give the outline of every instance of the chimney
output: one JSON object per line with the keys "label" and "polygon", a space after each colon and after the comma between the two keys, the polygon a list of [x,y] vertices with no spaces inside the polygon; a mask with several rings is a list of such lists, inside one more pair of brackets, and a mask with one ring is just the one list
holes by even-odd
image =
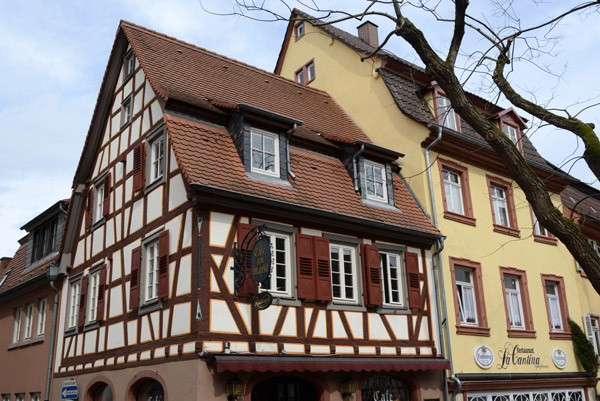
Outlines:
{"label": "chimney", "polygon": [[[5,271],[12,259],[13,258],[7,257],[1,257],[0,260],[0,275],[1,276],[3,275]],[[2,278],[0,277],[0,279]]]}
{"label": "chimney", "polygon": [[378,26],[373,23],[369,21],[367,21],[357,27],[358,31],[358,36],[361,40],[375,48],[379,46],[378,33]]}

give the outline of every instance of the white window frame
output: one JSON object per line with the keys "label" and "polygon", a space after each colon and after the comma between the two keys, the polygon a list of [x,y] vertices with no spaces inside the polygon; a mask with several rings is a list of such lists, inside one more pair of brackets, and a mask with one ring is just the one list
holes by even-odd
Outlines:
{"label": "white window frame", "polygon": [[132,51],[128,51],[130,52],[127,52],[124,58],[123,65],[123,75],[124,79],[126,79],[132,75],[135,70],[135,55]]}
{"label": "white window frame", "polygon": [[[251,163],[251,171],[257,173],[276,177],[280,177],[280,166],[279,143],[279,135],[277,134],[254,128],[251,131],[251,148],[250,153]],[[264,148],[265,138],[269,138],[273,139],[274,145],[274,153],[265,152]],[[273,157],[273,171],[269,170],[265,168],[266,156],[264,155],[269,155]],[[262,167],[254,167],[255,151],[261,154],[261,159]],[[261,148],[255,147],[255,139],[258,139],[259,137],[261,141]]]}
{"label": "white window frame", "polygon": [[[459,307],[460,325],[479,326],[477,304],[474,279],[475,272],[473,269],[461,267],[455,267],[455,277],[458,305]],[[459,280],[457,274],[458,270],[469,274],[470,281]],[[474,321],[468,321],[469,317],[467,312],[470,312],[474,319]],[[466,311],[469,306],[469,299],[470,299],[472,311]]]}
{"label": "white window frame", "polygon": [[[563,323],[562,312],[560,302],[560,296],[559,287],[557,282],[549,281],[545,281],[546,293],[547,300],[550,317],[550,321],[553,332],[564,332],[564,327]],[[549,292],[549,288],[553,290],[553,294]]]}
{"label": "white window frame", "polygon": [[[552,401],[556,400],[569,401],[584,401],[587,399],[581,386],[574,388],[560,388],[542,389],[538,388],[529,390],[505,390],[477,392],[469,392],[465,398],[466,401],[521,401],[525,400],[534,401]],[[576,396],[573,394],[579,394]]]}
{"label": "white window frame", "polygon": [[158,299],[159,276],[159,243],[158,239],[144,245],[143,252],[144,250],[143,263],[143,285],[142,292],[143,294],[142,299],[144,305]]}
{"label": "white window frame", "polygon": [[34,307],[34,303],[32,302],[25,305],[25,317],[23,339],[29,339],[32,337],[33,329]]}
{"label": "white window frame", "polygon": [[302,21],[298,23],[297,23],[295,27],[295,31],[296,39],[297,40],[304,36],[305,35],[305,31],[304,22]]}
{"label": "white window frame", "polygon": [[150,142],[150,178],[149,182],[152,183],[163,178],[166,166],[165,165],[165,137],[163,133],[158,136]]}
{"label": "white window frame", "polygon": [[[359,287],[357,282],[358,278],[357,263],[357,254],[355,246],[339,244],[340,243],[330,242],[330,265],[332,285],[332,298],[334,303],[344,303],[357,304],[359,301]],[[337,254],[345,256],[346,252],[349,252],[350,256],[350,260],[346,261],[344,257],[337,261],[338,268],[335,272],[334,265],[334,249],[337,250]],[[338,283],[340,295],[336,297],[334,289],[336,280],[336,276],[338,276]],[[346,284],[345,278],[350,275],[351,285]],[[350,273],[346,272],[345,268],[349,261],[350,265]],[[352,296],[348,295],[348,289],[352,288]]]}
{"label": "white window frame", "polygon": [[100,221],[104,216],[104,190],[105,192],[104,180],[100,180],[94,187],[94,223]]}
{"label": "white window frame", "polygon": [[1,401],[10,401],[10,394],[2,394],[1,397]]}
{"label": "white window frame", "polygon": [[16,343],[19,342],[21,334],[21,329],[22,311],[22,307],[19,307],[14,309],[13,314],[13,326],[12,339],[12,343]]}
{"label": "white window frame", "polygon": [[25,393],[18,393],[16,394],[15,395],[15,401],[25,401]]}
{"label": "white window frame", "polygon": [[36,336],[40,336],[44,334],[45,330],[46,317],[47,309],[47,298],[45,297],[38,300],[37,318],[36,323]]}
{"label": "white window frame", "polygon": [[458,127],[456,115],[453,109],[450,101],[448,97],[438,94],[438,115],[440,120],[440,124],[445,127],[449,128],[455,131],[458,131]]}
{"label": "white window frame", "polygon": [[[293,290],[292,274],[291,235],[289,234],[271,231],[265,231],[266,236],[268,236],[271,247],[271,272],[268,283],[265,287],[261,287],[261,291],[265,291],[271,293],[273,296],[285,298],[293,298],[292,290]],[[277,259],[279,253],[283,253],[283,263],[278,263]],[[278,289],[278,283],[283,279],[285,283],[283,289]],[[277,249],[278,243],[282,242],[277,240],[283,240],[283,249]],[[280,276],[278,267],[282,267],[284,274]]]}
{"label": "white window frame", "polygon": [[[494,214],[494,220],[495,224],[507,227],[511,227],[508,205],[506,189],[492,184],[490,187],[490,196],[491,196]],[[503,222],[503,217],[506,222]]]}
{"label": "white window frame", "polygon": [[98,296],[100,276],[100,270],[97,270],[89,273],[88,285],[86,305],[87,309],[86,314],[86,323],[92,323],[96,321],[97,312],[98,304]]}
{"label": "white window frame", "polygon": [[516,145],[518,145],[518,136],[517,132],[518,132],[517,128],[511,125],[504,123],[502,125],[502,130],[512,142]]}
{"label": "white window frame", "polygon": [[[464,209],[463,197],[461,181],[461,174],[451,170],[444,168],[443,171],[444,187],[446,202],[447,211],[463,215],[465,214]],[[456,182],[452,181],[451,177],[456,177]]]}
{"label": "white window frame", "polygon": [[131,122],[132,118],[133,102],[133,96],[129,95],[128,97],[124,99],[121,105],[121,127],[123,127]]}
{"label": "white window frame", "polygon": [[306,70],[306,81],[307,83],[310,82],[315,79],[315,67],[314,62],[311,62],[307,64],[305,68]]}
{"label": "white window frame", "polygon": [[[366,160],[364,161],[365,177],[365,192],[367,199],[369,199],[384,202],[388,202],[386,169],[385,165]],[[381,173],[381,180],[378,180],[376,176],[376,170],[379,170]],[[380,185],[383,193],[380,195],[377,194],[377,189]],[[373,191],[369,192],[369,183],[371,182],[373,186]],[[371,177],[369,177],[369,170],[373,171]]]}
{"label": "white window frame", "polygon": [[[402,307],[407,307],[406,273],[406,269],[404,263],[404,257],[403,253],[391,252],[379,250],[383,298],[383,306]],[[392,298],[392,294],[394,291],[398,291],[398,301],[386,301],[386,298]],[[396,267],[390,266],[390,257],[396,258],[397,262]],[[395,278],[391,277],[392,270],[396,268],[397,277]],[[394,281],[396,282],[397,290],[393,288]],[[386,265],[384,266],[384,257],[385,255]]]}
{"label": "white window frame", "polygon": [[600,356],[600,323],[598,317],[587,314],[588,315],[584,315],[584,320],[585,332],[588,339],[592,344],[594,348],[596,355]]}
{"label": "white window frame", "polygon": [[[522,294],[520,289],[521,285],[520,281],[520,277],[512,275],[506,274],[504,276],[504,284],[506,300],[509,317],[509,321],[511,329],[526,329],[524,312],[523,309],[523,305]],[[515,288],[508,288],[506,284],[506,280],[515,280]],[[520,318],[520,326],[517,321],[516,317]],[[518,314],[518,316],[514,315]]]}
{"label": "white window frame", "polygon": [[535,235],[547,237],[549,237],[549,234],[547,230],[540,224],[538,219],[534,211],[532,209],[532,213],[534,224],[534,231]]}
{"label": "white window frame", "polygon": [[69,306],[67,320],[67,330],[76,328],[78,324],[78,315],[79,305],[81,286],[81,280],[79,279],[69,283]]}
{"label": "white window frame", "polygon": [[34,393],[30,393],[30,401],[41,401],[41,393],[39,392],[32,392]]}

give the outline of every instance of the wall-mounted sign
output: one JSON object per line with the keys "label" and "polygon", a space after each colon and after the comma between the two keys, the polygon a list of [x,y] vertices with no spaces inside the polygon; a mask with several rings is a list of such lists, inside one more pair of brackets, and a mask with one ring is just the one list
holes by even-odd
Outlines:
{"label": "wall-mounted sign", "polygon": [[255,309],[260,310],[264,310],[268,308],[272,303],[273,301],[273,297],[270,293],[266,292],[261,292],[253,296],[252,300],[252,304]]}
{"label": "wall-mounted sign", "polygon": [[558,347],[553,350],[552,355],[552,359],[556,367],[560,369],[564,369],[566,367],[567,363],[567,356],[564,350],[559,347]]}
{"label": "wall-mounted sign", "polygon": [[374,376],[366,380],[361,387],[362,399],[365,401],[409,401],[409,397],[408,386],[401,380],[395,377],[386,375],[381,375],[377,376]]}
{"label": "wall-mounted sign", "polygon": [[492,349],[486,345],[481,345],[476,348],[474,354],[475,362],[476,360],[477,365],[483,369],[488,369],[492,367],[494,362],[494,355]]}
{"label": "wall-mounted sign", "polygon": [[256,282],[260,283],[267,279],[270,273],[271,263],[271,248],[269,239],[263,237],[256,242],[252,250],[251,265],[253,278]]}

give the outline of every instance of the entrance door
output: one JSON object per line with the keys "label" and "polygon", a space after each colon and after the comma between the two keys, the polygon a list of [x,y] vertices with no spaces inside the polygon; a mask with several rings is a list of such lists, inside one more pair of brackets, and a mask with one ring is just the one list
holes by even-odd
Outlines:
{"label": "entrance door", "polygon": [[254,386],[252,392],[251,401],[317,401],[318,397],[317,392],[313,385],[309,382],[300,378],[291,376],[279,376],[261,382]]}

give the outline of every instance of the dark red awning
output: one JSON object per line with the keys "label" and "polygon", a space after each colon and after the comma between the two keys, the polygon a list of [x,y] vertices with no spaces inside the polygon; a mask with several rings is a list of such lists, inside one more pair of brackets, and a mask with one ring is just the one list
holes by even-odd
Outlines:
{"label": "dark red awning", "polygon": [[325,356],[284,356],[238,355],[214,355],[217,367],[217,373],[226,371],[235,372],[243,371],[248,372],[289,372],[296,371],[300,372],[353,371],[382,371],[391,372],[395,371],[420,370],[442,370],[450,368],[448,360],[435,358],[406,358],[384,357],[347,357]]}

